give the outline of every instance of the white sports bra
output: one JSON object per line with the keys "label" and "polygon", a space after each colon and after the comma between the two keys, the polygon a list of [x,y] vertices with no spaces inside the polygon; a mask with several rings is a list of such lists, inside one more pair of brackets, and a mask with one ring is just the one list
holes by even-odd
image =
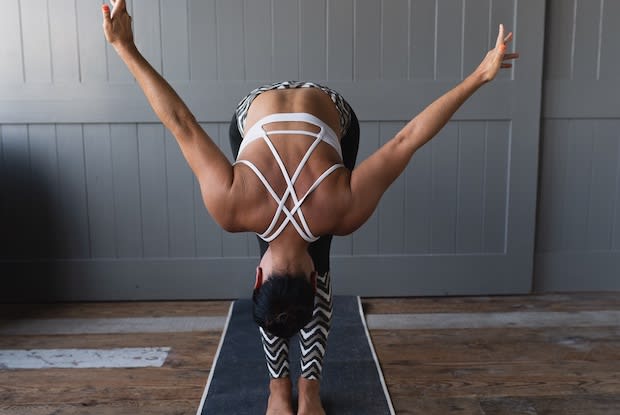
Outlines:
{"label": "white sports bra", "polygon": [[[266,142],[276,161],[287,184],[287,188],[282,197],[278,196],[259,169],[251,161],[239,159],[233,164],[243,164],[249,167],[257,176],[278,205],[271,223],[263,233],[258,235],[267,242],[271,242],[278,237],[287,225],[291,223],[302,238],[309,243],[320,239],[312,234],[304,217],[301,207],[306,198],[317,188],[324,179],[337,169],[345,166],[341,164],[335,164],[322,173],[308,190],[301,198],[297,196],[294,185],[302,170],[313,152],[321,142],[325,142],[334,148],[342,160],[342,152],[338,136],[325,122],[310,113],[276,113],[264,117],[254,124],[243,138],[238,155],[252,142],[260,138]],[[292,177],[289,176],[282,160],[270,139],[268,134],[298,134],[316,137],[296,169]],[[304,122],[318,126],[321,130],[317,133],[304,130],[274,130],[267,132],[264,128],[266,124],[275,122]],[[293,206],[290,210],[285,206],[289,196],[293,199]],[[286,216],[278,228],[273,231],[282,213]],[[299,218],[299,223],[296,218],[295,213]]]}

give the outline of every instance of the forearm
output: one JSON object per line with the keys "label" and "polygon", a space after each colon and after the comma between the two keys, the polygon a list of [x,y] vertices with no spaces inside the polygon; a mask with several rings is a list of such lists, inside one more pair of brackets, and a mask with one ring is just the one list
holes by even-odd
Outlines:
{"label": "forearm", "polygon": [[133,43],[130,45],[116,47],[117,52],[139,84],[156,115],[160,119],[164,126],[170,130],[177,139],[189,136],[188,131],[195,123],[195,119],[189,109],[170,85],[149,63],[141,54]]}
{"label": "forearm", "polygon": [[412,154],[430,140],[444,127],[454,114],[463,104],[474,93],[485,83],[482,76],[476,71],[469,76],[454,88],[436,100],[408,123],[398,135],[402,144],[406,146],[406,151]]}

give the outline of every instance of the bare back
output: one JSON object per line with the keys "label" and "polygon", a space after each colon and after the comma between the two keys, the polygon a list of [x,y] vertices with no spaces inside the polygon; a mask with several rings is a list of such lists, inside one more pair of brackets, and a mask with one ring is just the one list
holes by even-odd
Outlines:
{"label": "bare back", "polygon": [[[299,88],[267,91],[255,98],[248,111],[245,129],[246,133],[258,121],[268,115],[280,113],[309,113],[322,120],[334,131],[340,131],[338,111],[328,95],[315,88]],[[350,200],[350,171],[341,167],[328,176],[308,197],[301,208],[312,233],[318,236],[332,233]],[[277,207],[276,201],[272,198],[255,173],[243,164],[234,165],[235,187],[234,192],[237,204],[241,207],[236,216],[243,231],[264,232],[272,220]],[[281,197],[286,190],[287,184],[267,144],[262,140],[255,140],[240,152],[239,157],[252,162],[264,175],[277,195]],[[313,152],[294,185],[297,195],[303,195],[324,171],[334,165],[342,162],[336,150],[328,144],[321,142]],[[293,174],[312,142],[312,137],[301,134],[274,134],[268,136],[281,158],[289,176]],[[274,122],[264,126],[265,131],[286,130],[304,130],[317,133],[320,128],[305,122]],[[276,239],[278,243],[305,243],[290,222]],[[291,210],[293,204],[290,198],[285,205]]]}

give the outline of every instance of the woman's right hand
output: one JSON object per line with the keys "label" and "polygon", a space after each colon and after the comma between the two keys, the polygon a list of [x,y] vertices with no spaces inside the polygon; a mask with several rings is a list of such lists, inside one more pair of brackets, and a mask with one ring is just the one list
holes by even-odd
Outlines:
{"label": "woman's right hand", "polygon": [[129,46],[133,44],[132,22],[132,18],[127,12],[125,0],[110,0],[114,8],[110,12],[110,7],[106,4],[102,5],[103,21],[103,27],[106,39],[111,44],[116,48]]}
{"label": "woman's right hand", "polygon": [[512,68],[512,63],[506,61],[512,61],[519,58],[519,53],[506,53],[507,45],[512,41],[513,33],[511,32],[506,36],[503,24],[500,24],[498,36],[496,42],[495,48],[489,51],[479,66],[476,71],[480,76],[483,82],[488,82],[494,79],[500,69]]}

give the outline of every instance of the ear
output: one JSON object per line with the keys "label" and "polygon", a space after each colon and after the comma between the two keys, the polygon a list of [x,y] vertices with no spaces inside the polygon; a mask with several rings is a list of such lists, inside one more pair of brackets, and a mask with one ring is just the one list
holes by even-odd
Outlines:
{"label": "ear", "polygon": [[317,280],[318,274],[316,271],[312,271],[310,278],[311,285],[313,286],[315,293],[317,289]]}
{"label": "ear", "polygon": [[256,270],[256,277],[254,289],[257,289],[261,287],[263,282],[263,272],[261,267],[257,267]]}

